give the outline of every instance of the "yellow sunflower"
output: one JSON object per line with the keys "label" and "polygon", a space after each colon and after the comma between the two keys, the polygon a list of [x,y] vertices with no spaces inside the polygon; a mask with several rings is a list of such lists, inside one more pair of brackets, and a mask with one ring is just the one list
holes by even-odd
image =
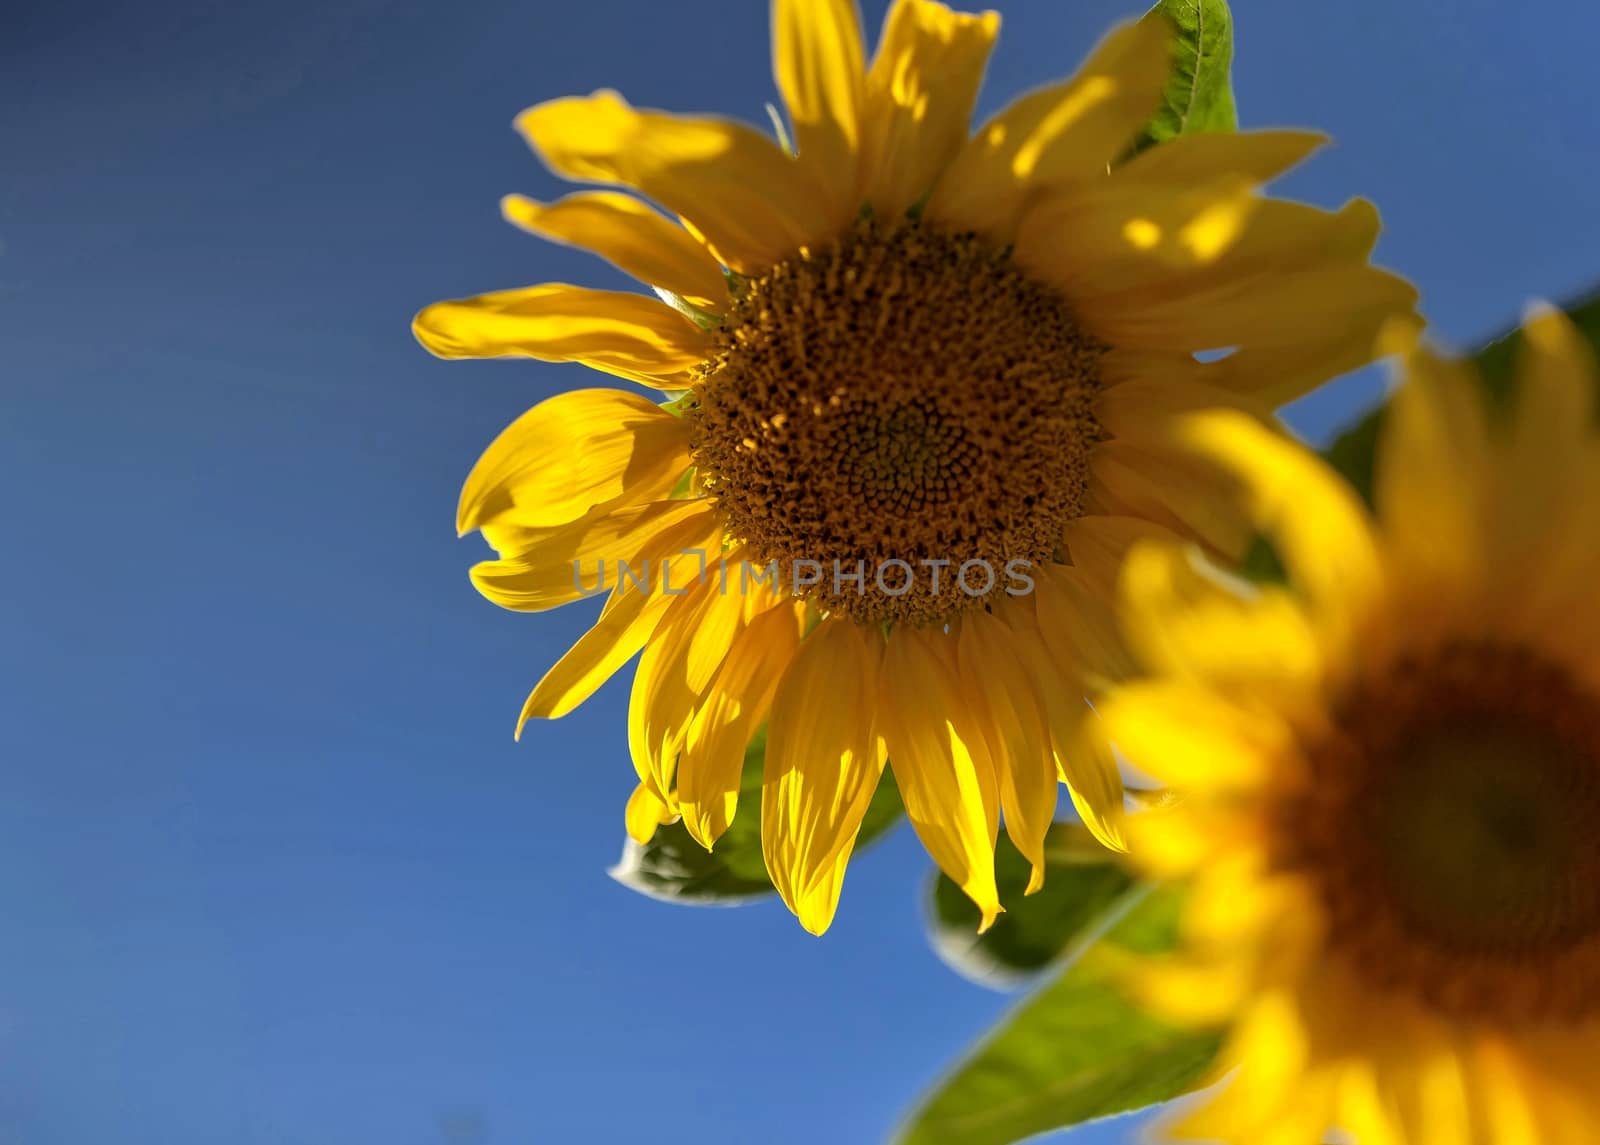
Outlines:
{"label": "yellow sunflower", "polygon": [[1175,1018],[1232,1022],[1223,1083],[1167,1129],[1172,1137],[1259,1145],[1319,1145],[1335,1127],[1365,1145],[1589,1145],[1600,1140],[1600,678],[1600,444],[1594,420],[1595,366],[1586,346],[1563,316],[1544,312],[1528,321],[1512,418],[1494,425],[1470,368],[1418,354],[1392,404],[1377,460],[1374,520],[1342,482],[1309,454],[1226,413],[1197,414],[1186,435],[1240,478],[1257,519],[1278,541],[1293,587],[1241,590],[1179,550],[1135,548],[1126,565],[1127,628],[1151,675],[1116,692],[1100,709],[1118,746],[1182,797],[1134,832],[1134,855],[1160,875],[1194,878],[1179,955],[1134,977],[1156,1006]]}
{"label": "yellow sunflower", "polygon": [[1222,404],[1264,411],[1363,361],[1382,321],[1412,312],[1413,289],[1367,264],[1379,221],[1365,201],[1333,213],[1260,196],[1256,188],[1313,152],[1321,137],[1289,131],[1187,136],[1120,161],[1161,100],[1171,49],[1168,23],[1156,19],[1117,27],[1072,79],[1026,95],[969,136],[970,114],[1000,20],[921,0],[896,0],[870,67],[851,0],[776,0],[775,75],[791,120],[792,149],[738,123],[635,109],[612,91],[537,105],[516,126],[556,174],[629,188],[677,218],[618,191],[582,191],[549,205],[508,197],[506,217],[534,234],[591,250],[652,286],[660,297],[547,284],[432,305],[415,319],[416,336],[436,355],[576,361],[667,393],[665,404],[616,388],[565,393],[531,409],[493,444],[466,481],[458,527],[482,532],[501,556],[472,571],[479,590],[508,609],[539,610],[576,600],[619,560],[671,572],[672,592],[613,577],[600,621],[535,687],[521,718],[562,716],[642,649],[631,705],[630,747],[640,782],[627,815],[635,839],[676,816],[709,848],[733,817],[746,744],[766,726],[763,847],[775,886],[809,931],[828,927],[861,818],[888,759],[912,824],[941,868],[994,918],[993,845],[1001,819],[1039,877],[1059,777],[1102,840],[1120,846],[1121,783],[1109,753],[1068,751],[1082,731],[1084,683],[1115,675],[1126,662],[1112,623],[1115,566],[1135,537],[1177,533],[1229,554],[1247,529],[1162,435],[1174,412]]}

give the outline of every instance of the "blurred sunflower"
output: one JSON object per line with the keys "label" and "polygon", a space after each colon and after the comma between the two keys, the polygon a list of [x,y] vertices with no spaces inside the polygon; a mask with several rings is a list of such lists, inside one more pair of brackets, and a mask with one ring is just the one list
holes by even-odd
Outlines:
{"label": "blurred sunflower", "polygon": [[1128,630],[1152,675],[1117,692],[1100,709],[1119,748],[1182,796],[1134,832],[1134,853],[1157,874],[1194,878],[1180,955],[1135,975],[1153,1003],[1172,1017],[1233,1023],[1223,1086],[1167,1129],[1177,1139],[1315,1145],[1335,1126],[1365,1145],[1589,1145],[1600,1137],[1600,732],[1600,440],[1594,423],[1595,367],[1586,345],[1562,316],[1547,312],[1529,320],[1511,423],[1489,428],[1482,388],[1464,367],[1419,354],[1392,402],[1376,470],[1376,521],[1313,456],[1226,413],[1196,415],[1189,436],[1247,484],[1255,517],[1278,541],[1295,589],[1231,587],[1178,550],[1135,548],[1126,565]]}
{"label": "blurred sunflower", "polygon": [[1314,151],[1321,137],[1292,131],[1187,136],[1121,161],[1161,100],[1171,52],[1168,23],[1152,19],[1115,29],[1071,80],[1026,95],[968,137],[969,117],[1000,20],[921,0],[896,0],[870,67],[851,0],[776,0],[774,66],[792,125],[792,149],[738,123],[635,109],[611,91],[537,105],[516,126],[556,174],[630,188],[675,214],[676,222],[620,191],[583,191],[549,205],[511,196],[504,214],[523,229],[595,252],[654,287],[660,298],[549,284],[435,304],[416,317],[415,334],[436,355],[574,361],[668,392],[666,405],[611,388],[567,393],[534,407],[493,444],[466,481],[458,527],[482,532],[502,557],[473,569],[478,589],[507,608],[536,611],[577,599],[573,561],[652,560],[692,548],[778,570],[771,585],[700,578],[686,597],[617,584],[597,624],[534,689],[521,720],[566,714],[638,651],[629,737],[639,781],[627,818],[636,839],[675,816],[708,848],[733,818],[746,742],[767,725],[762,822],[767,867],[785,902],[814,933],[828,927],[857,828],[888,758],[912,824],[939,865],[992,917],[999,911],[991,853],[1001,819],[1040,879],[1058,776],[1097,835],[1119,847],[1122,786],[1108,751],[1069,752],[1090,712],[1078,696],[1126,664],[1111,622],[1114,568],[1135,537],[1179,533],[1226,555],[1242,545],[1247,528],[1163,436],[1174,412],[1222,404],[1264,411],[1365,360],[1377,327],[1414,306],[1412,288],[1367,264],[1380,224],[1365,201],[1332,213],[1260,196],[1256,188]]}

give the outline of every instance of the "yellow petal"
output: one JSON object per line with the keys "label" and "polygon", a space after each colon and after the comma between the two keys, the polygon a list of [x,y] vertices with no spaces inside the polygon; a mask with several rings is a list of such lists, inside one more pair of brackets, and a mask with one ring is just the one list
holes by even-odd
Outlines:
{"label": "yellow petal", "polygon": [[1421,352],[1408,362],[1408,380],[1393,394],[1381,434],[1374,483],[1374,502],[1397,580],[1417,594],[1441,603],[1475,598],[1489,559],[1487,531],[1491,473],[1485,413],[1477,382],[1469,368]]}
{"label": "yellow petal", "polygon": [[548,284],[435,303],[416,315],[413,332],[427,350],[443,358],[525,357],[547,362],[571,361],[649,385],[676,389],[686,385],[684,372],[704,360],[711,347],[709,336],[663,302],[637,294],[595,290],[561,284]]}
{"label": "yellow petal", "polygon": [[[641,649],[655,631],[668,607],[680,598],[661,591],[661,585],[682,586],[691,583],[700,564],[693,552],[659,557],[648,564],[649,586],[642,588],[625,581],[614,588],[597,623],[553,666],[531,693],[519,717],[517,735],[529,718],[556,719],[575,709]],[[721,520],[708,506],[703,535],[687,549],[705,552],[721,552]]]}
{"label": "yellow petal", "polygon": [[1336,1123],[1363,1145],[1407,1145],[1407,1138],[1394,1109],[1388,1087],[1383,1084],[1384,1067],[1371,1057],[1356,1057],[1339,1072]]}
{"label": "yellow petal", "polygon": [[1463,1063],[1454,1045],[1446,1038],[1437,1035],[1412,1050],[1414,1059],[1406,1064],[1409,1083],[1401,1092],[1401,1120],[1411,1127],[1411,1136],[1418,1140],[1426,1139],[1429,1145],[1474,1145],[1484,1139],[1473,1132],[1471,1107]]}
{"label": "yellow petal", "polygon": [[[733,648],[742,637],[757,604],[768,604],[777,598],[759,589],[760,603],[743,596],[738,581],[729,576],[749,554],[741,548],[722,557],[720,565],[709,561],[692,582],[675,590],[684,594],[668,608],[656,637],[641,657],[630,707],[630,749],[641,777],[653,776],[663,792],[669,790],[675,760]],[[667,797],[667,802],[678,812],[679,798]],[[778,630],[765,629],[775,639],[781,639],[781,623]],[[745,728],[744,740],[756,729],[753,723]]]}
{"label": "yellow petal", "polygon": [[836,913],[848,862],[857,836],[852,834],[838,854],[831,859],[810,890],[801,895],[795,907],[795,913],[803,928],[813,935],[822,935],[830,927]]}
{"label": "yellow petal", "polygon": [[1203,361],[1197,361],[1192,353],[1134,353],[1129,350],[1109,349],[1101,358],[1101,389],[1111,390],[1122,385],[1194,385],[1203,381]]}
{"label": "yellow petal", "polygon": [[1338,263],[1310,268],[1268,271],[1170,296],[1155,295],[1087,297],[1077,300],[1077,309],[1086,326],[1098,336],[1119,347],[1132,350],[1197,352],[1249,346],[1282,346],[1322,334],[1329,323],[1348,323],[1408,315],[1418,300],[1412,284],[1383,270],[1354,263]]}
{"label": "yellow petal", "polygon": [[[1123,826],[1125,795],[1120,770],[1085,693],[1101,691],[1138,671],[1115,622],[1110,592],[1092,588],[1082,568],[1057,566],[1043,571],[1039,579],[1031,622],[1038,638],[1027,632],[1017,643],[1026,670],[1042,685],[1037,689],[1059,780],[1067,785],[1071,801],[1093,836],[1112,850],[1125,850]],[[1020,617],[1011,621],[1012,630],[1022,630],[1026,622]]]}
{"label": "yellow petal", "polygon": [[857,205],[857,162],[865,64],[859,17],[855,0],[775,0],[773,7],[773,53],[777,85],[791,116],[800,163],[818,186],[825,190],[835,211],[852,213]]}
{"label": "yellow petal", "polygon": [[1230,561],[1241,558],[1253,535],[1251,523],[1225,474],[1182,450],[1177,422],[1164,441],[1158,436],[1112,440],[1097,446],[1092,454],[1088,508],[1095,516],[1134,518],[1154,523],[1185,538],[1197,539],[1210,551]]}
{"label": "yellow petal", "polygon": [[629,748],[637,774],[675,811],[679,809],[672,787],[679,745],[696,713],[706,685],[725,656],[741,620],[743,608],[740,598],[719,592],[714,568],[671,591],[684,593],[668,605],[653,639],[645,647],[636,671],[629,706]]}
{"label": "yellow petal", "polygon": [[1258,983],[1248,960],[1243,958],[1212,960],[1168,956],[1148,958],[1128,967],[1124,980],[1129,993],[1168,1022],[1186,1026],[1214,1027],[1226,1024],[1249,1000]]}
{"label": "yellow petal", "polygon": [[1002,241],[1010,240],[1029,188],[1037,184],[1099,177],[1124,150],[1158,105],[1166,80],[1170,55],[1171,29],[1165,20],[1148,20],[1121,25],[1100,44],[1073,79],[1023,97],[982,127],[954,159],[927,206],[927,218],[960,229],[971,229]]}
{"label": "yellow petal", "polygon": [[1353,200],[1337,212],[1257,195],[1247,177],[1235,175],[1184,188],[1134,181],[1118,170],[1108,179],[1041,197],[1027,211],[1018,240],[1018,263],[1062,290],[1077,309],[1094,316],[1120,310],[1138,313],[1183,299],[1202,300],[1224,296],[1226,288],[1258,291],[1264,282],[1295,272],[1366,263],[1381,228],[1377,210],[1365,200]]}
{"label": "yellow petal", "polygon": [[[1247,829],[1229,840],[1191,882],[1181,928],[1185,943],[1192,948],[1218,955],[1241,954],[1255,961],[1263,983],[1286,983],[1296,991],[1301,1007],[1316,1007],[1317,1014],[1301,1017],[1308,1025],[1322,1021],[1325,1036],[1331,1028],[1329,1016],[1340,1016],[1340,980],[1319,980],[1313,976],[1327,969],[1324,946],[1326,935],[1323,901],[1314,884],[1300,874],[1279,871],[1258,809]],[[1238,793],[1226,791],[1224,798],[1204,800],[1216,834],[1243,827],[1242,819],[1229,824],[1226,816]]]}
{"label": "yellow petal", "polygon": [[1376,206],[1364,198],[1351,199],[1335,211],[1275,198],[1261,198],[1234,241],[1219,249],[1218,256],[1193,283],[1219,283],[1257,273],[1278,273],[1288,268],[1311,267],[1343,263],[1363,263],[1370,258],[1383,226]]}
{"label": "yellow petal", "polygon": [[1121,618],[1128,640],[1149,670],[1205,687],[1237,691],[1281,705],[1313,702],[1323,663],[1316,632],[1295,597],[1281,588],[1227,580],[1191,547],[1150,544],[1134,548],[1123,566]]}
{"label": "yellow petal", "polygon": [[1499,490],[1493,545],[1501,567],[1520,579],[1541,547],[1564,540],[1559,534],[1569,531],[1575,481],[1594,438],[1595,389],[1600,376],[1591,347],[1563,314],[1545,306],[1531,310],[1523,326],[1524,339],[1517,370],[1514,413],[1504,472],[1496,483]]}
{"label": "yellow petal", "polygon": [[1542,308],[1533,310],[1524,324],[1524,342],[1518,366],[1515,413],[1492,483],[1495,492],[1487,592],[1503,616],[1508,632],[1545,640],[1558,631],[1578,651],[1591,629],[1594,571],[1600,564],[1600,439],[1596,438],[1594,418],[1595,387],[1600,383],[1591,349],[1563,315]]}
{"label": "yellow petal", "polygon": [[1255,787],[1271,776],[1291,750],[1290,732],[1282,722],[1264,713],[1247,712],[1199,688],[1172,681],[1135,681],[1116,690],[1096,705],[1107,736],[1134,766],[1165,784],[1184,791]]}
{"label": "yellow petal", "polygon": [[1592,1018],[1567,1024],[1551,1023],[1526,1031],[1518,1038],[1523,1080],[1541,1117],[1540,1145],[1586,1145],[1600,1139],[1600,1110],[1594,1096],[1594,1049],[1598,1027]]}
{"label": "yellow petal", "polygon": [[[1026,894],[1042,886],[1045,871],[1044,842],[1055,811],[1057,786],[1053,749],[1038,690],[1073,687],[1073,682],[1030,674],[1028,667],[1044,662],[1043,655],[1031,655],[1022,647],[1029,634],[1014,629],[996,615],[978,610],[963,618],[957,641],[962,686],[977,723],[988,732],[988,746],[996,768],[1007,835],[1033,868]],[[1030,636],[1036,643],[1040,640],[1036,627]],[[1019,614],[1022,609],[1002,610]]]}
{"label": "yellow petal", "polygon": [[1117,587],[1128,548],[1140,541],[1182,542],[1182,535],[1160,524],[1134,517],[1083,517],[1066,527],[1066,542],[1072,566],[1049,566],[1040,572],[1034,604],[1041,633],[1065,664],[1092,692],[1139,671],[1117,620]]}
{"label": "yellow petal", "polygon": [[708,508],[704,501],[654,501],[620,507],[603,506],[568,526],[538,533],[536,541],[512,555],[475,565],[470,573],[473,584],[490,601],[510,610],[537,612],[604,591],[608,580],[620,577],[617,562],[633,562],[663,531],[688,525],[701,532],[700,520]]}
{"label": "yellow petal", "polygon": [[867,81],[863,129],[864,198],[882,218],[898,218],[929,191],[966,142],[975,98],[1001,21],[997,13],[959,13],[931,0],[897,0],[891,7]]}
{"label": "yellow petal", "polygon": [[801,247],[831,238],[847,223],[850,215],[829,207],[821,189],[796,161],[763,135],[743,125],[715,119],[679,117],[631,107],[616,92],[602,91],[588,97],[564,98],[535,106],[517,117],[517,128],[552,169],[567,178],[631,186],[691,223],[720,262],[742,273],[757,274]]}
{"label": "yellow petal", "polygon": [[994,878],[993,852],[999,824],[998,786],[992,762],[980,737],[960,735],[951,717],[961,704],[953,640],[942,632],[898,627],[887,641],[878,701],[878,726],[910,821],[935,862],[976,904],[982,913],[981,931],[1002,911]]}
{"label": "yellow petal", "polygon": [[532,691],[519,716],[515,735],[519,740],[527,720],[537,718],[557,719],[575,709],[641,649],[659,624],[666,602],[660,597],[636,591],[624,594],[620,588],[613,591],[611,602],[595,625],[549,670]]}
{"label": "yellow petal", "polygon": [[1272,538],[1296,585],[1307,598],[1315,620],[1332,640],[1345,647],[1369,616],[1382,584],[1378,552],[1366,512],[1353,491],[1308,450],[1241,413],[1215,412],[1185,418],[1182,438],[1240,478],[1242,502],[1259,528]]}
{"label": "yellow petal", "polygon": [[1226,176],[1241,176],[1256,184],[1265,183],[1297,165],[1329,141],[1327,135],[1294,129],[1232,132],[1198,132],[1175,137],[1140,153],[1116,169],[1117,177],[1146,183],[1166,182],[1178,188]]}
{"label": "yellow petal", "polygon": [[1560,458],[1567,458],[1592,434],[1596,384],[1600,374],[1593,349],[1566,315],[1547,306],[1532,307],[1523,325],[1524,342],[1518,362],[1516,389],[1516,439],[1521,453],[1549,455],[1548,450],[1556,449]]}
{"label": "yellow petal", "polygon": [[[1576,664],[1594,664],[1594,649],[1600,642],[1600,600],[1594,592],[1595,570],[1600,567],[1600,442],[1591,442],[1574,465],[1558,475],[1564,489],[1562,505],[1539,515],[1544,527],[1533,543],[1519,549],[1512,547],[1499,551],[1487,589],[1495,630],[1504,638],[1542,642],[1549,654]],[[1506,506],[1501,511],[1508,518],[1515,508]],[[1503,527],[1497,535],[1505,539],[1509,530]],[[1532,534],[1532,521],[1525,527]]]}
{"label": "yellow petal", "polygon": [[1098,689],[1138,673],[1138,667],[1117,622],[1113,587],[1095,585],[1077,568],[1054,566],[1036,572],[1035,604],[1040,629],[1048,645],[1061,661],[1082,677],[1089,688]]}
{"label": "yellow petal", "polygon": [[642,501],[667,495],[689,465],[689,428],[687,423],[639,395],[616,390],[594,389],[565,392],[542,402],[518,418],[483,453],[466,480],[458,503],[457,528],[461,535],[488,524],[507,523],[530,529],[550,529],[576,522],[595,507],[625,496]]}
{"label": "yellow petal", "polygon": [[1386,339],[1414,343],[1423,330],[1423,321],[1415,314],[1395,316],[1389,311],[1358,308],[1325,314],[1317,332],[1303,331],[1296,341],[1246,346],[1220,360],[1206,363],[1202,370],[1208,383],[1252,396],[1264,404],[1275,408],[1306,394],[1320,384],[1369,363],[1383,354],[1399,352],[1399,347],[1384,347]]}
{"label": "yellow petal", "polygon": [[1167,803],[1127,817],[1126,831],[1128,838],[1126,850],[1144,873],[1155,878],[1182,879],[1213,868],[1217,862],[1230,855],[1248,826],[1257,827],[1254,810],[1219,814],[1217,801],[1201,802],[1182,793],[1173,793]]}
{"label": "yellow petal", "polygon": [[780,681],[799,649],[804,611],[791,603],[780,603],[755,616],[734,641],[704,703],[688,731],[678,766],[678,800],[686,828],[701,845],[711,848],[735,815],[747,745],[768,715]]}
{"label": "yellow petal", "polygon": [[552,204],[542,204],[518,194],[502,199],[502,212],[508,221],[536,235],[593,252],[644,283],[670,290],[702,307],[719,310],[729,299],[722,269],[701,244],[685,230],[633,196],[613,191],[576,192]]}
{"label": "yellow petal", "polygon": [[635,842],[642,846],[651,840],[659,826],[669,823],[673,820],[672,812],[644,784],[637,786],[627,802],[625,820],[627,833]]}
{"label": "yellow petal", "polygon": [[1119,764],[1110,748],[1110,740],[1097,713],[1071,691],[1060,691],[1047,696],[1048,716],[1051,723],[1058,771],[1068,790],[1075,809],[1090,832],[1104,847],[1116,852],[1127,851],[1125,795]]}
{"label": "yellow petal", "polygon": [[1030,204],[1020,224],[1016,245],[1018,264],[1038,278],[1058,287],[1077,308],[1096,298],[1120,299],[1128,293],[1159,291],[1159,298],[1176,293],[1197,274],[1216,263],[1248,233],[1252,217],[1265,203],[1241,175],[1178,189],[1165,183],[1135,183],[1115,175],[1040,196]]}
{"label": "yellow petal", "polygon": [[1251,1145],[1316,1145],[1329,1123],[1333,1098],[1332,1077],[1311,1071],[1307,1035],[1294,1002],[1281,991],[1259,999],[1233,1033],[1217,1068],[1219,1072],[1237,1063],[1238,1067],[1223,1085],[1199,1098],[1178,1118],[1161,1126],[1166,1133],[1181,1139],[1210,1142],[1218,1140]]}
{"label": "yellow petal", "polygon": [[[1233,1145],[1317,1145],[1327,1139],[1322,1135],[1332,1126],[1337,1076],[1333,1070],[1326,1068],[1308,1076],[1297,1088],[1294,1099],[1273,1110],[1265,1120],[1234,1121],[1231,1117],[1229,1123],[1249,1125],[1248,1129],[1240,1128],[1226,1138]],[[1360,1145],[1403,1145],[1399,1141],[1375,1142]],[[1205,1133],[1207,1145],[1211,1145],[1211,1134]]]}
{"label": "yellow petal", "polygon": [[1172,360],[1112,352],[1105,357],[1106,388],[1096,403],[1095,419],[1112,437],[1149,443],[1166,440],[1181,416],[1218,408],[1240,409],[1267,423],[1273,423],[1270,409],[1249,395],[1236,393],[1206,383],[1197,363],[1189,358],[1178,359],[1179,368],[1169,369]]}
{"label": "yellow petal", "polygon": [[[882,773],[883,757],[873,740],[870,701],[876,686],[880,655],[878,637],[866,635],[850,621],[826,621],[807,637],[779,685],[769,719],[762,801],[762,837],[767,869],[785,903],[798,915],[817,889],[842,876],[836,864],[850,849]],[[800,921],[815,934],[825,927],[833,913],[813,904]]]}
{"label": "yellow petal", "polygon": [[1479,1040],[1476,1054],[1477,1094],[1484,1111],[1484,1118],[1490,1139],[1500,1145],[1548,1145],[1547,1138],[1541,1134],[1533,1094],[1522,1076],[1517,1053],[1501,1037],[1485,1036]]}
{"label": "yellow petal", "polygon": [[1140,518],[1117,516],[1086,516],[1069,523],[1065,531],[1066,544],[1073,568],[1091,585],[1107,594],[1107,600],[1118,590],[1124,562],[1132,547],[1148,542],[1177,544],[1182,542],[1181,535],[1156,523]]}

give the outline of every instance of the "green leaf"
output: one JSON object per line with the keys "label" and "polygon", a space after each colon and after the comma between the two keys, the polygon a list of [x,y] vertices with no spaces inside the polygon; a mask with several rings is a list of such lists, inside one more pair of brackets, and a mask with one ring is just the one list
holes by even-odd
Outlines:
{"label": "green leaf", "polygon": [[1175,1030],[1139,1010],[1116,988],[1116,970],[1126,953],[1155,953],[1172,948],[1182,893],[1178,887],[1141,884],[1131,887],[1103,912],[1094,928],[1082,934],[1058,976],[1021,1002],[926,1099],[894,1137],[895,1145],[1007,1145],[1033,1135],[1153,1105],[1186,1093],[1201,1081],[1217,1052],[1220,1034]]}
{"label": "green leaf", "polygon": [[996,878],[1005,911],[983,935],[976,934],[982,913],[948,876],[936,872],[929,883],[928,918],[931,945],[946,963],[973,982],[999,989],[1010,989],[1052,964],[1133,885],[1133,876],[1079,824],[1054,823],[1046,839],[1046,878],[1042,889],[1030,896],[1023,895],[1031,874],[1030,864],[1003,834],[996,844]]}
{"label": "green leaf", "polygon": [[[1372,503],[1376,459],[1387,406],[1378,406],[1339,435],[1323,454],[1329,463],[1349,481],[1366,502]],[[1514,386],[1516,364],[1522,350],[1522,336],[1518,328],[1513,327],[1484,346],[1471,357],[1494,406],[1501,411],[1509,407]],[[1590,342],[1600,349],[1600,290],[1566,308],[1566,313]]]}
{"label": "green leaf", "polygon": [[[608,873],[620,883],[648,896],[685,905],[730,905],[775,894],[765,868],[760,835],[760,809],[765,740],[764,729],[748,745],[741,781],[739,812],[710,852],[692,838],[680,821],[660,827],[650,842],[642,846],[627,839],[620,860]],[[895,825],[904,813],[898,791],[887,768],[864,818],[855,849],[856,854]]]}
{"label": "green leaf", "polygon": [[1237,130],[1237,115],[1232,87],[1233,27],[1227,0],[1160,0],[1144,19],[1168,18],[1176,28],[1172,68],[1160,106],[1133,146],[1133,154],[1176,136],[1199,132],[1231,132]]}

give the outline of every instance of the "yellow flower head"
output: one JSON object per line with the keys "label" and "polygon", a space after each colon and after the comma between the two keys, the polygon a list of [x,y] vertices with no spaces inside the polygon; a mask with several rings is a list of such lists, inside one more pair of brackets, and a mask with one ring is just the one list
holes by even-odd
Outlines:
{"label": "yellow flower head", "polygon": [[546,102],[523,113],[517,126],[553,171],[576,180],[625,186],[677,216],[671,220],[628,193],[588,190],[547,205],[512,196],[504,212],[524,229],[595,252],[654,287],[661,298],[548,284],[437,304],[417,316],[416,336],[437,355],[576,361],[675,395],[666,406],[614,388],[565,393],[532,409],[491,446],[466,482],[458,526],[482,532],[502,556],[473,570],[480,591],[505,607],[538,611],[579,597],[572,566],[663,564],[688,596],[616,582],[598,623],[534,690],[522,718],[563,715],[642,649],[629,734],[640,785],[627,816],[636,839],[677,815],[709,847],[733,817],[745,744],[767,726],[762,822],[768,870],[785,901],[814,932],[829,925],[858,826],[888,758],[910,819],[936,861],[992,917],[999,911],[991,855],[1000,820],[1039,874],[1059,776],[1099,837],[1120,846],[1121,783],[1105,749],[1080,749],[1086,684],[1117,676],[1127,662],[1110,617],[1114,570],[1133,539],[1154,535],[1195,539],[1222,555],[1238,551],[1247,527],[1164,436],[1175,413],[1219,404],[1263,411],[1366,359],[1375,330],[1414,305],[1412,288],[1367,264],[1379,221],[1365,201],[1332,213],[1262,197],[1256,188],[1309,155],[1321,137],[1290,131],[1188,136],[1121,161],[1163,96],[1171,34],[1161,19],[1116,28],[1071,80],[1026,95],[969,136],[972,107],[1000,20],[921,0],[896,0],[870,66],[851,0],[776,0],[775,74],[792,122],[794,153],[740,123],[635,109],[613,92]]}
{"label": "yellow flower head", "polygon": [[1187,436],[1241,479],[1258,522],[1277,539],[1294,587],[1242,590],[1177,550],[1135,548],[1126,566],[1128,628],[1151,675],[1120,690],[1101,707],[1111,735],[1136,765],[1172,785],[1178,800],[1135,830],[1133,854],[1159,874],[1193,878],[1181,954],[1136,976],[1152,1002],[1173,1017],[1233,1023],[1223,1086],[1170,1129],[1180,1139],[1318,1145],[1336,1127],[1365,1145],[1576,1145],[1600,1138],[1600,718],[1600,439],[1594,422],[1595,368],[1587,347],[1561,315],[1530,318],[1510,423],[1490,424],[1482,386],[1461,366],[1419,353],[1391,404],[1376,469],[1375,518],[1313,456],[1224,412],[1196,416]]}

